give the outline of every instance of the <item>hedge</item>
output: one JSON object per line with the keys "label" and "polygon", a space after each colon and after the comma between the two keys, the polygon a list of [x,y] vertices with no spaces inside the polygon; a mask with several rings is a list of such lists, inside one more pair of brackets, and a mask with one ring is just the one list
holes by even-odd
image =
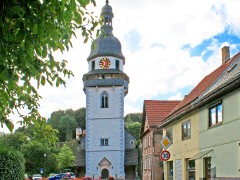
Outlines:
{"label": "hedge", "polygon": [[25,160],[22,154],[18,151],[1,146],[0,147],[0,179],[3,180],[22,180],[24,179],[25,165]]}

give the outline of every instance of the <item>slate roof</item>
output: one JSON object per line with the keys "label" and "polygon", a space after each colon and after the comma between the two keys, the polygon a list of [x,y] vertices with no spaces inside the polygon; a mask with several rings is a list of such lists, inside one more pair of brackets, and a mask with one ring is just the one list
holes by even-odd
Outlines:
{"label": "slate roof", "polygon": [[125,58],[122,53],[121,44],[119,40],[112,34],[109,34],[105,35],[101,34],[98,38],[94,40],[95,47],[92,47],[91,50],[89,57],[86,59],[89,61],[97,57],[102,56],[111,56],[122,59],[124,60]]}
{"label": "slate roof", "polygon": [[129,150],[125,150],[125,160],[124,165],[128,165],[126,166],[133,165],[137,165],[138,163],[138,153],[137,149],[127,149]]}
{"label": "slate roof", "polygon": [[112,11],[112,7],[107,3],[102,9],[101,14],[102,17],[103,15],[103,24],[101,28],[104,32],[105,33],[101,32],[100,36],[96,39],[94,41],[95,46],[92,46],[90,54],[88,58],[86,59],[89,61],[97,57],[102,56],[111,56],[125,60],[125,58],[122,53],[122,50],[120,41],[114,36],[112,32],[113,28],[112,25],[112,19],[114,16]]}
{"label": "slate roof", "polygon": [[[222,76],[234,65],[235,61],[239,59],[240,57],[240,52],[239,52],[229,60],[225,63],[224,63],[212,72],[203,78],[195,88],[178,104],[169,114],[162,122],[162,124],[160,124],[160,127],[164,126],[167,123],[174,120],[175,119],[179,117],[177,116],[182,116],[183,114],[189,112],[191,109],[192,111],[192,105],[196,102],[203,96],[205,92],[210,91],[213,87],[215,84],[215,88],[219,86],[222,83],[224,83],[224,81],[219,81],[217,85],[216,83],[219,79]],[[224,79],[225,78],[221,79],[224,80]]]}

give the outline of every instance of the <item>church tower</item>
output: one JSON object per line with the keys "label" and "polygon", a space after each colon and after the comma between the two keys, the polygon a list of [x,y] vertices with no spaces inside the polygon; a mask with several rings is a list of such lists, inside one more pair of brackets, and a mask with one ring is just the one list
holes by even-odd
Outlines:
{"label": "church tower", "polygon": [[112,176],[116,179],[124,179],[125,177],[124,167],[125,151],[125,139],[124,116],[124,98],[128,91],[129,78],[123,71],[123,67],[125,63],[125,58],[122,53],[120,41],[113,35],[113,31],[112,20],[114,16],[112,9],[107,0],[105,6],[102,8],[101,15],[103,19],[102,29],[103,31],[99,37],[94,40],[95,46],[91,48],[90,56],[87,58],[89,70],[83,77],[84,89],[86,96],[86,171],[86,175],[95,178],[101,177],[103,179]]}

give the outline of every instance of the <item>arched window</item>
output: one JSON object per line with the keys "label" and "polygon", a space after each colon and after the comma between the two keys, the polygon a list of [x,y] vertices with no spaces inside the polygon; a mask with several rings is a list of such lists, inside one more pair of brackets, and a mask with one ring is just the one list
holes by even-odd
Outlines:
{"label": "arched window", "polygon": [[106,91],[104,91],[101,95],[101,108],[108,108],[108,95]]}

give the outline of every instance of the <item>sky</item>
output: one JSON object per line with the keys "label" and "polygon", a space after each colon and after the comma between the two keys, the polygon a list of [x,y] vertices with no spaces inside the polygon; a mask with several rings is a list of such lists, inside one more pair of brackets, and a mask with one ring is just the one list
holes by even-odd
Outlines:
{"label": "sky", "polygon": [[[221,65],[221,48],[224,46],[229,46],[231,56],[240,51],[240,0],[147,0],[109,0],[109,5],[112,6],[114,15],[113,22],[113,34],[120,40],[125,61],[124,72],[128,75],[130,79],[128,95],[125,98],[125,115],[129,113],[142,112],[144,100],[181,100],[187,94],[209,73]],[[83,90],[82,75],[88,72],[87,58],[90,53],[90,42],[84,44],[80,32],[76,32],[78,39],[72,38],[73,48],[63,54],[57,52],[55,57],[68,60],[68,68],[72,70],[75,76],[67,80],[66,88],[64,87],[55,88],[47,85],[39,89],[39,92],[42,97],[39,110],[42,116],[49,118],[53,111],[71,109],[75,110],[85,106],[86,99]],[[95,8],[89,7],[89,11],[94,11],[95,15],[100,15],[101,9],[105,4],[105,0],[96,0],[97,5]]]}

